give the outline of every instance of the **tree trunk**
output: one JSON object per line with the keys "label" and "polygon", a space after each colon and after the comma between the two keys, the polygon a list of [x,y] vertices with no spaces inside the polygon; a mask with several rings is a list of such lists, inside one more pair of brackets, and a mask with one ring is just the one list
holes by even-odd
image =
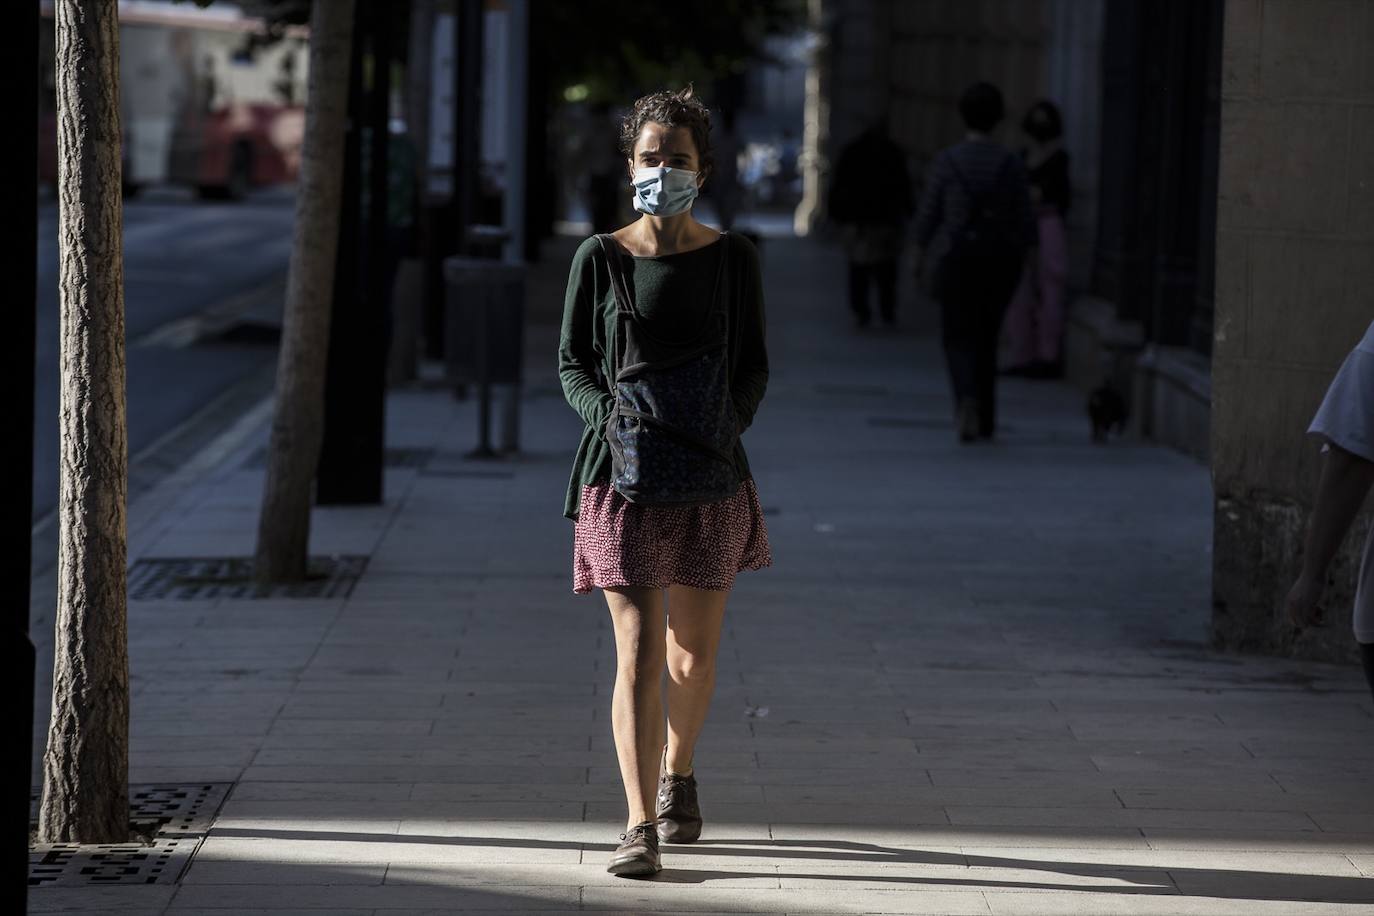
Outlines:
{"label": "tree trunk", "polygon": [[255,576],[260,584],[301,581],[307,570],[312,485],[319,458],[323,426],[323,401],[341,191],[341,171],[354,10],[354,0],[314,0],[310,30],[310,64],[305,131],[297,193],[293,241],[276,387],[276,397],[255,560]]}
{"label": "tree trunk", "polygon": [[128,681],[126,579],[126,428],[121,206],[121,137],[118,96],[118,29],[116,0],[58,0],[56,7],[56,84],[58,113],[59,279],[61,321],[59,558],[52,716],[44,762],[44,784],[39,835],[43,842],[113,843],[129,841],[128,770]]}

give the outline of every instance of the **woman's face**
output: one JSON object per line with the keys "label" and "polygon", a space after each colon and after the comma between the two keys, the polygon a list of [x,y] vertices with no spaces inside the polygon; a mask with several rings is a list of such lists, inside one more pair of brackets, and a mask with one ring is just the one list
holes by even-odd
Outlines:
{"label": "woman's face", "polygon": [[699,155],[690,132],[686,127],[680,126],[669,129],[657,122],[650,121],[645,123],[635,144],[629,166],[630,173],[639,168],[667,167],[697,172],[698,187],[702,184],[705,176],[700,173]]}
{"label": "woman's face", "polygon": [[1041,106],[1032,109],[1023,125],[1023,133],[1034,143],[1046,143],[1050,137],[1052,127],[1049,114]]}

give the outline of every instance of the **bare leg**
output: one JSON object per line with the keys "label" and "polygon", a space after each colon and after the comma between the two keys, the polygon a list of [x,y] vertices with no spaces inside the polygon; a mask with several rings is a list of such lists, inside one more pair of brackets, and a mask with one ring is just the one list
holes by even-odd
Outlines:
{"label": "bare leg", "polygon": [[691,772],[694,748],[705,721],[715,684],[716,661],[728,591],[705,590],[679,585],[669,587],[666,656],[669,676],[668,689],[668,737],[666,765],[670,772],[688,776]]}
{"label": "bare leg", "polygon": [[603,589],[610,610],[617,648],[617,669],[612,701],[612,728],[629,810],[627,828],[653,820],[660,754],[664,738],[664,715],[662,691],[662,678],[665,662],[665,611],[663,590],[641,587]]}

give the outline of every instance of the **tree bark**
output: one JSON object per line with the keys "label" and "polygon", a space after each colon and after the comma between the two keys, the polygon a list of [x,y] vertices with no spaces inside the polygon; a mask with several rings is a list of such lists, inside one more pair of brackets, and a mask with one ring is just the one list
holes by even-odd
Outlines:
{"label": "tree bark", "polygon": [[116,0],[58,0],[55,6],[59,176],[59,287],[61,320],[59,557],[52,715],[45,756],[39,835],[42,842],[112,843],[129,841],[127,608],[126,601],[126,425],[121,203],[121,136],[118,95],[118,29]]}
{"label": "tree bark", "polygon": [[309,74],[305,132],[296,201],[295,222],[276,386],[276,396],[254,568],[257,581],[262,584],[302,581],[307,571],[312,484],[319,459],[323,427],[323,400],[341,193],[341,172],[354,12],[354,0],[315,0],[311,13]]}

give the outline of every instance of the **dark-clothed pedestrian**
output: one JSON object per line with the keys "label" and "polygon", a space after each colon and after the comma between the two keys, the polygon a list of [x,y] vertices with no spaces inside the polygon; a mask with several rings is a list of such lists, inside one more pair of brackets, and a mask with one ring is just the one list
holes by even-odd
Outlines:
{"label": "dark-clothed pedestrian", "polygon": [[[559,373],[566,399],[585,422],[563,510],[574,522],[574,592],[602,589],[613,624],[618,661],[610,716],[629,811],[626,829],[607,869],[621,876],[649,876],[660,869],[659,844],[695,842],[703,828],[692,755],[709,708],[725,606],[737,572],[772,565],[768,535],[740,435],[752,422],[768,380],[762,285],[757,251],[744,236],[707,227],[693,217],[692,204],[711,172],[710,115],[691,89],[641,97],[623,122],[620,142],[639,220],[583,242],[572,261],[559,346]],[[666,726],[662,681],[666,665]]]}
{"label": "dark-clothed pedestrian", "polygon": [[862,327],[870,323],[869,289],[876,286],[880,316],[886,325],[895,323],[897,299],[897,261],[901,252],[904,228],[913,211],[913,192],[904,152],[888,135],[886,119],[871,126],[842,150],[835,167],[828,204],[829,217],[839,227],[848,262],[849,304],[856,324]]}
{"label": "dark-clothed pedestrian", "polygon": [[996,425],[995,383],[998,341],[1004,313],[1017,284],[1036,233],[1025,167],[1021,159],[990,136],[1005,112],[1001,91],[988,83],[978,83],[963,93],[959,107],[968,132],[964,140],[940,152],[931,164],[916,218],[916,236],[922,250],[920,274],[931,264],[931,294],[940,303],[943,344],[954,395],[960,442],[993,437]]}
{"label": "dark-clothed pedestrian", "polygon": [[[1299,627],[1324,623],[1319,606],[1328,568],[1374,484],[1374,322],[1341,366],[1307,432],[1322,439],[1322,467],[1307,531],[1301,573],[1287,595],[1286,606],[1291,623]],[[1374,531],[1366,539],[1352,613],[1353,629],[1372,694],[1374,690]]]}
{"label": "dark-clothed pedestrian", "polygon": [[1063,146],[1063,121],[1058,107],[1048,100],[1040,100],[1031,107],[1022,122],[1022,131],[1028,141],[1023,154],[1036,215],[1038,240],[1036,257],[1028,261],[1006,315],[1005,329],[1010,345],[1010,364],[1005,374],[1054,380],[1063,376],[1062,344],[1068,260],[1065,221],[1071,202],[1068,153]]}

